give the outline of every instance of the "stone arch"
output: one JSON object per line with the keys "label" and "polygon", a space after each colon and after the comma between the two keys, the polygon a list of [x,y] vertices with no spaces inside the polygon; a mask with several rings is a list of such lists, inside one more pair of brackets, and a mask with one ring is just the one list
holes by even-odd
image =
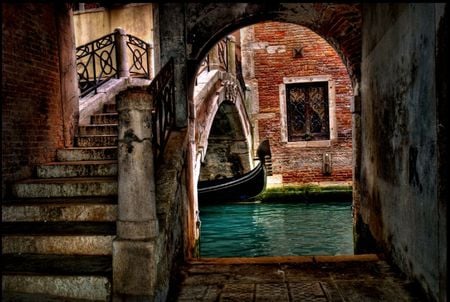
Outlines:
{"label": "stone arch", "polygon": [[[357,4],[294,3],[257,4],[253,3],[236,3],[231,6],[225,3],[190,3],[188,7],[188,15],[186,19],[188,51],[188,78],[191,82],[195,77],[198,65],[215,43],[228,34],[243,27],[264,21],[277,21],[297,24],[311,29],[327,41],[337,52],[346,66],[354,88],[360,80],[361,50],[361,5]],[[189,12],[196,12],[190,15]]]}
{"label": "stone arch", "polygon": [[[178,10],[180,17],[184,15],[184,32],[179,27],[176,33],[185,35],[186,46],[184,56],[185,70],[181,59],[180,70],[185,72],[187,108],[187,123],[189,130],[189,158],[190,172],[188,178],[188,186],[190,193],[188,216],[188,228],[195,228],[198,210],[196,191],[197,170],[195,163],[199,162],[194,139],[197,130],[195,129],[196,113],[194,98],[194,86],[196,77],[202,61],[217,42],[227,35],[243,27],[265,21],[276,21],[297,24],[308,28],[315,32],[329,43],[336,51],[341,58],[351,79],[355,95],[357,95],[361,76],[360,70],[361,64],[361,19],[362,9],[360,4],[293,3],[222,3],[188,3]],[[195,231],[195,238],[188,238],[188,250],[192,250],[199,233]],[[361,131],[357,128],[355,132]]]}
{"label": "stone arch", "polygon": [[235,79],[225,72],[220,71],[216,71],[217,77],[206,88],[207,96],[203,96],[203,93],[199,93],[194,101],[196,108],[196,114],[195,125],[189,125],[195,127],[195,144],[197,147],[196,161],[194,166],[196,170],[194,174],[195,178],[194,182],[197,183],[200,170],[200,163],[204,160],[208,147],[208,140],[214,119],[217,115],[219,108],[225,104],[233,107],[233,116],[235,127],[233,127],[239,131],[238,135],[245,140],[248,150],[249,157],[248,162],[251,162],[252,149],[251,126],[243,101],[244,97]]}
{"label": "stone arch", "polygon": [[[186,45],[181,59],[179,56],[177,70],[181,71],[185,80],[185,96],[187,101],[186,120],[190,135],[189,154],[190,178],[188,186],[191,192],[190,196],[188,216],[188,228],[195,228],[198,211],[196,188],[198,168],[196,164],[200,155],[196,151],[194,136],[196,131],[195,127],[196,113],[194,98],[195,80],[202,61],[217,42],[227,35],[243,27],[265,21],[274,21],[292,23],[306,27],[312,30],[327,41],[336,51],[341,58],[348,71],[356,96],[360,81],[361,51],[361,4],[292,3],[221,3],[187,3],[181,7],[169,5],[162,10],[172,13],[171,18],[166,20],[167,24],[172,23],[174,10],[184,19],[184,24],[177,27],[176,34],[185,36]],[[188,250],[192,250],[199,233],[194,230],[194,238],[188,238],[189,246]],[[161,48],[163,58],[176,52],[164,53],[164,47]],[[184,104],[178,103],[178,112],[182,112]]]}

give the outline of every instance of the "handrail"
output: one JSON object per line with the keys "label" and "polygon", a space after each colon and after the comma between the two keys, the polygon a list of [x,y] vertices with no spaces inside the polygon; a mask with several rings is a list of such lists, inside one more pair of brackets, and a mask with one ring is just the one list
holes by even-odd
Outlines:
{"label": "handrail", "polygon": [[242,64],[241,59],[240,61],[237,55],[236,56],[236,77],[238,80],[242,90],[245,94],[246,88],[246,86],[242,71]]}
{"label": "handrail", "polygon": [[[112,78],[117,78],[122,77],[121,70],[125,70],[127,75],[134,77],[138,77],[151,79],[151,45],[136,37],[125,33],[120,29],[116,29],[115,32],[104,36],[76,48],[77,71],[80,94],[81,98],[93,91],[97,94],[97,88],[104,83]],[[128,60],[130,56],[132,64],[128,67]]]}
{"label": "handrail", "polygon": [[159,162],[167,142],[167,140],[175,122],[175,97],[174,64],[173,58],[171,58],[155,77],[147,89],[152,97],[153,102],[152,117],[153,144],[155,162]]}
{"label": "handrail", "polygon": [[151,77],[151,67],[150,69],[151,61],[151,52],[152,48],[151,45],[140,39],[134,36],[127,34],[128,41],[126,43],[128,48],[132,55],[132,63],[129,69],[130,75],[134,77],[142,77],[150,79]]}
{"label": "handrail", "polygon": [[230,40],[226,37],[217,43],[218,51],[218,58],[220,63],[223,64],[223,67],[226,72],[229,72],[229,65],[228,48],[227,46]]}
{"label": "handrail", "polygon": [[116,43],[114,34],[112,33],[80,46],[76,48],[76,55],[78,79],[80,94],[82,97],[94,90],[97,94],[97,87],[112,78],[117,76]]}
{"label": "handrail", "polygon": [[[242,65],[238,55],[235,49],[234,53],[229,53],[229,43],[231,43],[231,39],[229,37],[225,37],[217,43],[215,47],[206,55],[205,59],[201,62],[200,67],[197,73],[197,77],[207,69],[207,73],[212,69],[217,69],[229,72],[235,75],[240,85],[242,91],[245,93],[246,89],[245,81],[242,72]],[[230,55],[235,57],[235,70],[229,70],[234,65],[230,65]],[[215,62],[217,65],[211,62],[211,57],[215,57],[217,62]],[[197,79],[196,77],[195,85],[197,85]]]}

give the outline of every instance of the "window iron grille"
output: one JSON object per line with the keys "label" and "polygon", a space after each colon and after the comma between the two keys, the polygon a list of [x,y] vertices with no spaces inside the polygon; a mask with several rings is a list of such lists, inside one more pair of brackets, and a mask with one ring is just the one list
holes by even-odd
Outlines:
{"label": "window iron grille", "polygon": [[288,134],[289,141],[327,140],[330,138],[329,119],[328,88],[328,82],[315,82],[313,83],[298,83],[286,85],[286,99]]}

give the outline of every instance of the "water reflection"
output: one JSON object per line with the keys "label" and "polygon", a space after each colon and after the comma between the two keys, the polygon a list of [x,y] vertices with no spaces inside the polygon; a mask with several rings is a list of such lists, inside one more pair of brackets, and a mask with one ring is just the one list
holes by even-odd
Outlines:
{"label": "water reflection", "polygon": [[351,213],[351,203],[286,204],[278,203],[262,204],[225,204],[200,206],[200,214],[202,222],[200,245],[201,257],[244,257],[267,256],[312,255],[328,255],[353,254],[352,220]]}

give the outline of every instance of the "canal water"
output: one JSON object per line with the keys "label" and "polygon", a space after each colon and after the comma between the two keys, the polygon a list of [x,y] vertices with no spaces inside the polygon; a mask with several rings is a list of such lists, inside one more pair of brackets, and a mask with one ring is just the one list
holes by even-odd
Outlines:
{"label": "canal water", "polygon": [[276,256],[325,255],[334,255],[353,254],[353,248],[351,202],[333,203],[242,203],[207,205],[200,206],[201,229],[200,242],[200,257],[243,257]]}

